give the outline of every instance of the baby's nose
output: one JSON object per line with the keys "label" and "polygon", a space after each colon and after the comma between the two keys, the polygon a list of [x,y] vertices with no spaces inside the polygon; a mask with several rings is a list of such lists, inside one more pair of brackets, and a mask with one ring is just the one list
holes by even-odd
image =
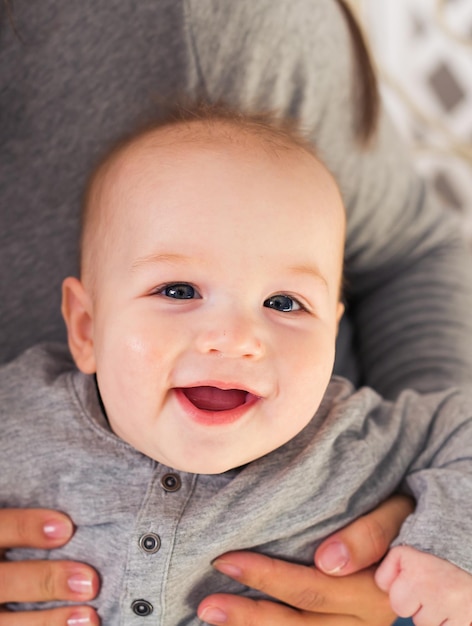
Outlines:
{"label": "baby's nose", "polygon": [[251,358],[256,359],[261,357],[265,351],[264,345],[255,323],[241,317],[232,316],[231,318],[226,317],[219,323],[210,325],[199,333],[197,341],[197,348],[202,353],[212,353],[231,358]]}

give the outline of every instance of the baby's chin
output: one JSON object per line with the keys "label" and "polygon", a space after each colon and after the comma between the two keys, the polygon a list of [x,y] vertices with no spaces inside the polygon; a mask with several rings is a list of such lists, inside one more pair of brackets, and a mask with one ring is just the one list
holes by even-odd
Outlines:
{"label": "baby's chin", "polygon": [[284,445],[288,442],[280,442],[272,447],[267,446],[256,449],[248,450],[241,449],[235,450],[223,449],[216,443],[215,448],[221,448],[214,452],[208,451],[200,455],[195,455],[191,458],[187,455],[184,459],[179,455],[163,458],[154,458],[157,462],[167,466],[176,472],[183,472],[192,474],[207,475],[215,475],[242,469],[249,464],[255,462],[265,457]]}
{"label": "baby's chin", "polygon": [[157,461],[170,467],[175,471],[193,474],[206,475],[215,475],[224,473],[241,467],[247,464],[250,461],[245,461],[228,463],[227,461],[221,462],[206,459],[202,460],[189,461],[173,460],[168,459],[167,461]]}
{"label": "baby's chin", "polygon": [[249,463],[255,461],[263,456],[265,453],[257,454],[255,453],[251,456],[237,453],[233,454],[227,452],[219,456],[210,452],[199,457],[188,458],[182,458],[178,455],[161,457],[163,456],[156,454],[157,458],[151,457],[157,462],[168,467],[175,472],[204,475],[212,475],[223,474],[230,471],[241,469]]}

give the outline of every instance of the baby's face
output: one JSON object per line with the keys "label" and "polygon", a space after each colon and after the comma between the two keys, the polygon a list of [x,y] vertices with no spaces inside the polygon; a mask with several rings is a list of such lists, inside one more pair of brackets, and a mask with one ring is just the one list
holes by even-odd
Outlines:
{"label": "baby's face", "polygon": [[120,157],[103,180],[100,201],[108,226],[93,303],[93,352],[99,386],[112,430],[143,453],[172,468],[197,473],[219,473],[246,463],[279,447],[303,429],[317,409],[330,378],[340,306],[338,301],[342,262],[344,215],[341,199],[332,178],[314,158],[297,149],[270,155],[257,139],[245,139],[243,144],[224,140],[165,143],[161,130],[161,141],[143,140]]}

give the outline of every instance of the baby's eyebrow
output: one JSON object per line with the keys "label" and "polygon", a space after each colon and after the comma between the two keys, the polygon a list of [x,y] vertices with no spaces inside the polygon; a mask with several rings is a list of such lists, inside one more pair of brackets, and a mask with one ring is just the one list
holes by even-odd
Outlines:
{"label": "baby's eyebrow", "polygon": [[290,272],[297,274],[303,274],[315,279],[317,282],[321,283],[324,287],[328,288],[328,283],[327,281],[317,267],[309,265],[295,265],[297,266],[292,266],[288,268]]}
{"label": "baby's eyebrow", "polygon": [[152,254],[137,258],[132,264],[132,270],[137,269],[143,265],[164,263],[162,264],[189,264],[194,263],[195,259],[187,255],[182,254],[178,253],[158,253],[156,254]]}

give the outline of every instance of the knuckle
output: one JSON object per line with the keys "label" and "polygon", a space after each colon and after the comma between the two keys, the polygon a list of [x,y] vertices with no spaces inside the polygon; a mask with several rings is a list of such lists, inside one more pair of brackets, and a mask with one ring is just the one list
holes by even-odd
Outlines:
{"label": "knuckle", "polygon": [[359,521],[362,532],[366,540],[370,545],[377,559],[379,559],[384,555],[387,550],[389,545],[389,541],[384,527],[375,517],[369,516],[364,516]]}
{"label": "knuckle", "polygon": [[299,609],[311,612],[321,612],[326,603],[326,596],[323,594],[310,587],[305,587],[299,590],[294,600],[293,605]]}
{"label": "knuckle", "polygon": [[17,515],[15,517],[15,525],[17,540],[18,545],[27,545],[31,541],[31,537],[32,531],[29,516],[26,511],[22,511]]}
{"label": "knuckle", "polygon": [[45,561],[43,570],[39,581],[40,587],[40,591],[41,595],[44,600],[50,600],[58,598],[57,589],[57,581],[56,568],[54,563],[49,562]]}

